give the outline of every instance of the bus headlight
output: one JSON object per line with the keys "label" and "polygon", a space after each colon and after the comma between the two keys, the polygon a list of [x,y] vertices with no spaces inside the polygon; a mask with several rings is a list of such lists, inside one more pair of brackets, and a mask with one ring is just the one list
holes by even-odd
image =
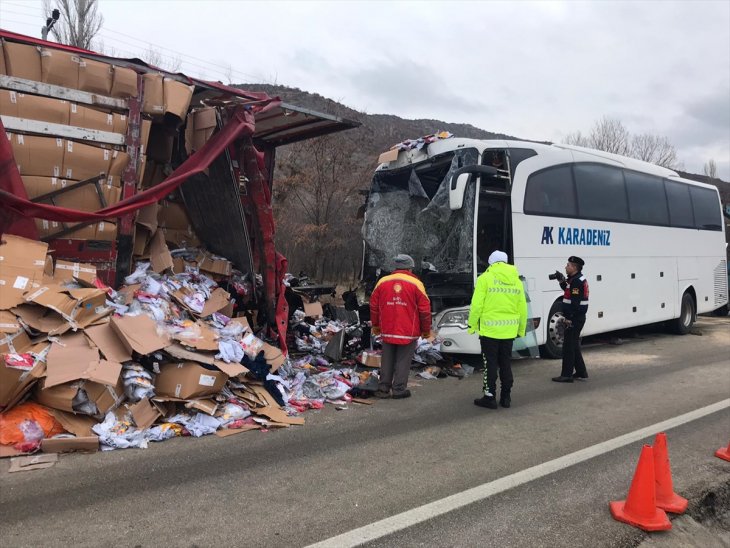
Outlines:
{"label": "bus headlight", "polygon": [[447,312],[443,315],[438,324],[437,328],[448,327],[458,327],[464,329],[468,329],[468,323],[469,309],[457,310]]}

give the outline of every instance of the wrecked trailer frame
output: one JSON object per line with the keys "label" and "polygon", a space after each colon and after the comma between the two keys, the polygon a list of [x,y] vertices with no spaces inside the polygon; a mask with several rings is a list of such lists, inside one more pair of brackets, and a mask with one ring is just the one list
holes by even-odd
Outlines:
{"label": "wrecked trailer frame", "polygon": [[[135,196],[142,173],[140,141],[143,130],[141,112],[145,96],[145,79],[150,75],[159,75],[167,81],[176,81],[193,89],[187,113],[199,106],[215,106],[217,113],[217,126],[219,131],[232,109],[241,106],[245,109],[258,102],[277,103],[255,116],[255,129],[251,139],[231,145],[210,167],[209,174],[194,176],[180,186],[180,193],[194,229],[204,245],[213,252],[230,258],[241,272],[260,273],[264,280],[267,319],[272,328],[280,286],[281,269],[286,263],[276,252],[273,241],[274,224],[271,197],[276,147],[326,134],[357,127],[359,123],[284,103],[263,93],[252,92],[168,72],[148,65],[137,59],[121,59],[1,30],[0,37],[4,44],[28,46],[75,55],[83,61],[87,60],[134,71],[137,79],[137,96],[123,99],[94,94],[67,87],[0,74],[0,89],[14,90],[40,97],[59,98],[122,113],[130,119],[125,135],[119,135],[131,159],[122,176],[122,200]],[[70,238],[61,230],[58,237],[46,237],[58,258],[97,265],[101,278],[111,285],[119,285],[131,269],[134,244],[136,212],[131,212],[118,219],[117,236],[112,241]],[[170,164],[175,168],[187,158],[184,143],[185,114],[169,136],[173,152]],[[37,125],[18,127],[18,120],[3,115],[3,124],[10,129],[38,135],[51,134],[62,127],[44,128]],[[82,138],[78,128],[68,126],[68,139]],[[18,232],[12,225],[0,227],[0,231]]]}

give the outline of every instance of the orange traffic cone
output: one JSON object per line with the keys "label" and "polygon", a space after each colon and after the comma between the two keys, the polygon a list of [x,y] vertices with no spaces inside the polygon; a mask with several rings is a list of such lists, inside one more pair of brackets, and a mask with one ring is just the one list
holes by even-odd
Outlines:
{"label": "orange traffic cone", "polygon": [[656,506],[666,511],[678,514],[684,513],[688,505],[688,501],[674,492],[667,446],[666,433],[657,433],[653,447],[655,475],[656,489]]}
{"label": "orange traffic cone", "polygon": [[626,501],[613,501],[609,503],[611,514],[616,520],[630,524],[646,531],[671,530],[671,523],[664,511],[656,507],[653,448],[644,444],[631,484]]}
{"label": "orange traffic cone", "polygon": [[715,453],[715,456],[727,461],[730,461],[730,442],[727,447],[718,449]]}

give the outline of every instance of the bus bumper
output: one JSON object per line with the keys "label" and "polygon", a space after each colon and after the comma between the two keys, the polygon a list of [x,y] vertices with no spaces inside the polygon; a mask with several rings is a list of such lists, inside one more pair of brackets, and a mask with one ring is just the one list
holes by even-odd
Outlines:
{"label": "bus bumper", "polygon": [[455,326],[445,326],[438,329],[438,336],[442,341],[442,351],[448,353],[479,354],[481,353],[479,338],[477,334],[468,334],[467,329]]}

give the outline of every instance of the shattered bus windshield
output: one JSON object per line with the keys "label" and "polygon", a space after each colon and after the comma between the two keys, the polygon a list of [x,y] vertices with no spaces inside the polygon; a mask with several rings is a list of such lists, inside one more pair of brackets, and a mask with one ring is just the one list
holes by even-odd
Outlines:
{"label": "shattered bus windshield", "polygon": [[475,185],[470,185],[465,194],[464,205],[461,209],[452,211],[449,206],[449,182],[453,172],[463,166],[477,163],[478,154],[476,149],[470,148],[450,152],[415,165],[393,170],[376,172],[371,185],[363,231],[365,246],[364,278],[373,280],[380,271],[394,271],[393,257],[401,252],[413,256],[416,266],[416,272],[440,274],[467,274],[470,282],[473,266],[473,244]]}

